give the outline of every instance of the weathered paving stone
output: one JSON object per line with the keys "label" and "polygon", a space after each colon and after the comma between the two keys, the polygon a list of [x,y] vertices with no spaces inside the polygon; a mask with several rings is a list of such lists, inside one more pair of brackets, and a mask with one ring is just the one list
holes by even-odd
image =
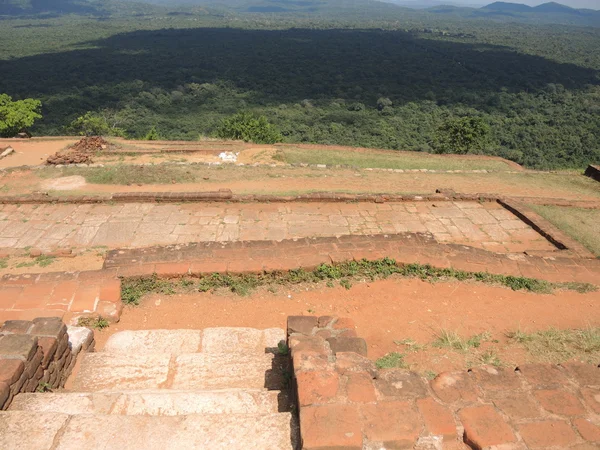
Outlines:
{"label": "weathered paving stone", "polygon": [[363,446],[361,423],[357,408],[347,405],[334,404],[332,405],[322,405],[305,407],[300,409],[301,435],[304,450],[338,449],[349,450],[362,450]]}
{"label": "weathered paving stone", "polygon": [[117,416],[113,415],[99,416],[73,416],[61,436],[55,448],[59,450],[103,449],[108,450],[137,449],[154,450],[209,449],[254,450],[280,450],[291,449],[289,425],[290,417],[288,413],[257,415],[238,415],[218,414],[163,417],[149,416]]}
{"label": "weathered paving stone", "polygon": [[301,372],[296,374],[298,390],[298,402],[301,407],[309,405],[327,403],[336,397],[339,387],[339,375],[333,371],[313,371],[309,372]]}
{"label": "weathered paving stone", "polygon": [[109,391],[133,389],[153,389],[161,387],[166,383],[169,369],[170,354],[139,354],[127,353],[123,354],[99,353],[87,353],[83,357],[80,369],[75,379],[73,389],[77,391]]}
{"label": "weathered paving stone", "polygon": [[529,393],[518,391],[505,391],[503,392],[497,392],[492,395],[486,393],[488,400],[491,400],[495,406],[512,419],[515,420],[537,418],[542,416],[542,411],[536,402]]}
{"label": "weathered paving stone", "polygon": [[202,347],[202,352],[217,354],[237,352],[238,353],[253,353],[258,354],[277,349],[279,342],[285,342],[285,332],[281,329],[275,329],[260,330],[249,328],[242,328],[220,327],[218,328],[207,328],[203,330]]}
{"label": "weathered paving stone", "polygon": [[133,331],[129,330],[116,333],[109,338],[104,347],[104,352],[119,353],[144,353],[148,354],[152,353],[157,354],[161,353],[168,354],[194,353],[200,350],[202,339],[202,332],[197,330],[168,330],[158,329],[156,330],[143,330]]}
{"label": "weathered paving stone", "polygon": [[53,446],[55,436],[69,418],[66,414],[26,412],[20,412],[0,412],[0,448],[4,450],[50,450]]}
{"label": "weathered paving stone", "polygon": [[376,394],[373,382],[373,377],[367,372],[349,372],[345,377],[346,381],[345,385],[347,398],[350,402],[359,403],[368,403],[376,401]]}
{"label": "weathered paving stone", "polygon": [[436,377],[430,384],[435,393],[443,402],[450,403],[461,401],[466,402],[472,402],[476,401],[478,396],[477,393],[476,388],[470,375],[468,372],[443,372]]}
{"label": "weathered paving stone", "polygon": [[549,388],[566,385],[569,382],[567,378],[558,366],[550,364],[523,364],[518,367],[518,369],[532,387],[536,389],[543,388]]}
{"label": "weathered paving stone", "polygon": [[515,442],[516,438],[511,428],[502,418],[498,412],[490,405],[463,408],[459,412],[459,417],[464,427],[464,441],[474,448],[479,450],[493,446],[498,446]]}
{"label": "weathered paving stone", "polygon": [[416,400],[417,406],[425,424],[427,430],[430,434],[443,436],[446,440],[450,440],[456,437],[456,425],[453,417],[449,410],[444,406],[437,402],[431,397]]}
{"label": "weathered paving stone", "polygon": [[268,354],[258,355],[224,354],[217,355],[202,353],[196,354],[184,354],[177,357],[175,363],[175,372],[172,384],[172,389],[219,389],[243,387],[248,388],[262,388],[267,386],[270,381],[269,377],[277,375],[272,373],[273,355]]}
{"label": "weathered paving stone", "polygon": [[568,363],[563,365],[572,377],[582,386],[600,386],[600,367],[591,364],[575,363]]}
{"label": "weathered paving stone", "polygon": [[41,337],[52,337],[58,340],[62,338],[62,336],[66,334],[67,330],[66,326],[63,322],[61,318],[55,317],[41,317],[33,320],[33,326],[29,333],[36,336]]}
{"label": "weathered paving stone", "polygon": [[414,372],[410,372],[402,369],[387,369],[380,370],[374,382],[379,400],[390,399],[413,399],[425,397],[428,393],[424,382],[418,374]]}
{"label": "weathered paving stone", "polygon": [[18,359],[0,359],[0,382],[4,382],[10,385],[19,379],[24,370],[24,364],[22,360]]}
{"label": "weathered paving stone", "polygon": [[484,391],[517,390],[521,388],[521,381],[514,370],[498,368],[491,366],[482,366],[482,367],[471,369],[471,375]]}
{"label": "weathered paving stone", "polygon": [[31,328],[33,324],[31,321],[21,320],[9,320],[4,322],[3,326],[0,329],[0,333],[5,334],[26,334]]}
{"label": "weathered paving stone", "polygon": [[597,414],[600,415],[600,388],[582,388],[581,391],[582,396],[587,405]]}
{"label": "weathered paving stone", "polygon": [[370,441],[382,442],[385,448],[412,448],[418,437],[422,426],[418,412],[410,402],[393,401],[391,402],[380,402],[376,404],[366,404],[361,406],[361,411],[363,418],[363,430],[366,438]]}
{"label": "weathered paving stone", "polygon": [[575,416],[584,415],[586,412],[579,399],[572,394],[563,390],[539,390],[534,392],[534,395],[543,408],[552,413],[565,416]]}
{"label": "weathered paving stone", "polygon": [[72,353],[76,355],[83,349],[89,348],[92,343],[94,339],[93,331],[86,327],[82,327],[68,326],[67,329],[69,346]]}
{"label": "weathered paving stone", "polygon": [[567,422],[563,421],[547,420],[548,421],[535,422],[519,425],[518,430],[526,444],[532,449],[552,447],[557,448],[565,448],[576,442],[577,438],[576,434]]}

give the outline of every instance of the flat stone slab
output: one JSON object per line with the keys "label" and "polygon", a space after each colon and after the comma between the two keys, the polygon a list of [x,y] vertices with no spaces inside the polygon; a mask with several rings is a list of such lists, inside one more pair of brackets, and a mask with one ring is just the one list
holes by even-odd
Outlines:
{"label": "flat stone slab", "polygon": [[292,448],[290,437],[290,415],[286,413],[260,415],[238,415],[218,414],[165,417],[147,416],[94,416],[84,415],[72,417],[56,445],[55,450],[70,450],[93,449],[114,450],[133,449],[156,450],[212,449],[243,450],[283,450]]}
{"label": "flat stone slab", "polygon": [[175,372],[172,383],[171,388],[176,389],[215,389],[238,388],[265,388],[272,374],[272,367],[273,355],[269,354],[257,355],[247,355],[231,353],[225,354],[196,353],[198,354],[186,354],[178,356],[175,362]]}
{"label": "flat stone slab", "polygon": [[202,352],[215,354],[240,353],[250,353],[259,354],[267,352],[273,352],[277,350],[278,343],[281,341],[285,342],[286,337],[283,329],[275,328],[260,330],[249,328],[220,327],[204,329],[202,345]]}
{"label": "flat stone slab", "polygon": [[50,450],[53,445],[55,436],[70,416],[66,414],[52,413],[39,413],[28,411],[16,411],[14,412],[0,412],[0,448],[3,450]]}
{"label": "flat stone slab", "polygon": [[16,396],[10,407],[10,411],[61,412],[74,415],[79,414],[147,415],[156,416],[170,416],[196,414],[257,414],[276,413],[278,409],[278,391],[229,389],[212,391],[178,391],[170,390],[116,393],[97,392],[93,393],[37,393],[21,394]]}
{"label": "flat stone slab", "polygon": [[83,356],[80,369],[74,381],[73,390],[78,391],[113,391],[124,390],[157,389],[163,387],[167,381],[169,370],[170,354],[100,353],[88,353]]}
{"label": "flat stone slab", "polygon": [[194,353],[200,351],[200,347],[202,340],[202,331],[198,330],[168,330],[159,329],[155,330],[141,330],[133,331],[129,330],[116,333],[109,338],[104,347],[104,352],[121,353],[157,353],[171,354]]}

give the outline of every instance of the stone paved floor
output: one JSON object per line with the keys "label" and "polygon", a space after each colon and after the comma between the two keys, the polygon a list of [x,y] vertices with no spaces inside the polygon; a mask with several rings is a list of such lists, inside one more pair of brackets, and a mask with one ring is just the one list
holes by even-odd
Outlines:
{"label": "stone paved floor", "polygon": [[0,207],[0,248],[19,249],[33,247],[45,250],[66,247],[84,248],[97,246],[138,248],[154,245],[210,241],[263,240],[279,240],[295,238],[410,232],[431,232],[439,242],[460,243],[497,252],[521,252],[527,250],[553,251],[557,249],[535,231],[496,202],[408,202],[404,203],[318,203],[242,204],[207,203],[172,204],[137,203],[109,205],[4,205]]}

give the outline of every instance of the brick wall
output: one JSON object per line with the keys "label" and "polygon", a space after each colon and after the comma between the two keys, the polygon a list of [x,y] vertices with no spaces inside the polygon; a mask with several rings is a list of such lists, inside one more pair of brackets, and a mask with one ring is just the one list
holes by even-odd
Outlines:
{"label": "brick wall", "polygon": [[45,318],[41,317],[31,321],[19,320],[6,321],[0,329],[0,409],[7,409],[15,395],[22,392],[34,392],[41,388],[54,389],[63,387],[75,364],[78,354],[82,351],[89,351],[93,349],[94,343],[93,332],[87,328],[79,327],[67,327],[59,317]]}
{"label": "brick wall", "polygon": [[490,449],[523,450],[543,448],[580,449],[597,448],[600,443],[600,365],[572,361],[561,364],[523,364],[516,368],[483,366],[461,371],[439,373],[431,382],[415,372],[404,369],[379,369],[367,356],[367,343],[357,336],[352,320],[329,317],[294,316],[288,318],[288,339],[293,365],[293,383],[299,409],[302,450],[332,450],[392,449],[447,450]]}

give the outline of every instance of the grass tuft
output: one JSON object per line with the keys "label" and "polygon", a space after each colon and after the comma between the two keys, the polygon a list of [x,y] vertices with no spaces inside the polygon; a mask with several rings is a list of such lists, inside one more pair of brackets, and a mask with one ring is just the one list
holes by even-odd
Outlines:
{"label": "grass tuft", "polygon": [[80,317],[78,320],[78,326],[83,327],[91,328],[93,329],[102,330],[109,327],[110,323],[106,319],[101,316],[95,317]]}
{"label": "grass tuft", "polygon": [[489,340],[491,336],[490,333],[486,332],[471,336],[467,339],[460,337],[456,332],[443,329],[438,334],[437,339],[431,344],[435,347],[442,348],[446,348],[463,352],[466,352],[473,348],[479,348],[482,342]]}
{"label": "grass tuft", "polygon": [[396,352],[391,352],[380,358],[375,362],[377,368],[381,369],[396,368],[409,368],[408,364],[404,360],[404,354]]}
{"label": "grass tuft", "polygon": [[589,362],[596,363],[600,357],[600,327],[592,327],[584,329],[577,329],[561,330],[553,328],[532,333],[526,333],[520,330],[507,333],[507,337],[524,346],[529,353],[537,359],[544,361],[555,363],[560,363],[575,358]]}

